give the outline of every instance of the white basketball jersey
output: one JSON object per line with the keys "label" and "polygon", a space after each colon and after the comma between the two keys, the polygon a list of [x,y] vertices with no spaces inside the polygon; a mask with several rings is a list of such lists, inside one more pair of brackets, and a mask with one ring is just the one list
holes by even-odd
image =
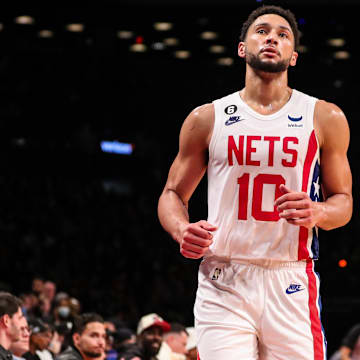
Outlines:
{"label": "white basketball jersey", "polygon": [[279,189],[280,184],[284,184],[290,190],[307,192],[313,201],[320,201],[320,162],[318,141],[315,135],[313,122],[316,99],[293,89],[290,100],[277,112],[270,115],[261,115],[248,106],[241,98],[238,92],[214,101],[215,119],[213,132],[209,147],[208,180],[208,222],[219,227],[214,233],[214,241],[207,256],[213,255],[240,260],[268,260],[295,261],[318,257],[318,249],[317,228],[309,229],[288,224],[284,219],[280,219],[274,204],[275,199],[282,195]]}

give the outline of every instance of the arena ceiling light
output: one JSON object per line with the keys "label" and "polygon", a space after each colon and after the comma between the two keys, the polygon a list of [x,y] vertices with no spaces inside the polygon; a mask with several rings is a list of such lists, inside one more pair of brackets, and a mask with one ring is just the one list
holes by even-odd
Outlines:
{"label": "arena ceiling light", "polygon": [[211,47],[210,45],[209,51],[212,53],[221,54],[219,53],[224,53],[225,51],[225,47],[221,45],[212,45]]}
{"label": "arena ceiling light", "polygon": [[346,42],[345,39],[341,38],[331,38],[327,40],[327,44],[333,47],[340,47],[344,46]]}
{"label": "arena ceiling light", "polygon": [[307,53],[308,51],[308,47],[304,45],[298,45],[296,49],[297,52],[302,53]]}
{"label": "arena ceiling light", "polygon": [[155,50],[160,50],[160,51],[165,49],[165,44],[162,42],[156,42],[154,43],[153,43],[151,47]]}
{"label": "arena ceiling light", "polygon": [[179,44],[179,39],[172,37],[168,38],[165,38],[163,41],[164,44],[168,46],[175,46]]}
{"label": "arena ceiling light", "polygon": [[350,58],[350,53],[347,51],[336,51],[333,56],[334,56],[335,59],[341,60],[345,60]]}
{"label": "arena ceiling light", "polygon": [[117,33],[117,37],[121,39],[132,39],[130,38],[134,37],[134,33],[132,31],[126,30],[119,30]]}
{"label": "arena ceiling light", "polygon": [[229,66],[233,65],[234,61],[233,58],[229,57],[225,57],[217,59],[216,63],[222,66]]}
{"label": "arena ceiling light", "polygon": [[205,31],[200,34],[200,38],[206,40],[213,40],[217,38],[218,38],[218,33],[211,31]]}
{"label": "arena ceiling light", "polygon": [[65,28],[66,28],[67,31],[72,32],[83,32],[84,30],[84,24],[78,23],[70,23],[72,24],[67,24]]}
{"label": "arena ceiling light", "polygon": [[174,54],[176,58],[182,59],[186,59],[190,57],[191,55],[190,51],[184,50],[179,50],[174,53]]}
{"label": "arena ceiling light", "polygon": [[130,46],[130,51],[135,52],[146,52],[147,50],[147,46],[145,44],[139,43],[135,43]]}
{"label": "arena ceiling light", "polygon": [[154,25],[155,30],[160,31],[168,31],[172,29],[173,28],[173,24],[169,22],[155,22]]}
{"label": "arena ceiling light", "polygon": [[38,36],[41,38],[52,38],[54,35],[53,31],[44,29],[45,30],[41,30],[38,32]]}
{"label": "arena ceiling light", "polygon": [[15,22],[16,24],[25,25],[30,25],[35,23],[35,19],[32,17],[27,15],[23,15],[15,18]]}

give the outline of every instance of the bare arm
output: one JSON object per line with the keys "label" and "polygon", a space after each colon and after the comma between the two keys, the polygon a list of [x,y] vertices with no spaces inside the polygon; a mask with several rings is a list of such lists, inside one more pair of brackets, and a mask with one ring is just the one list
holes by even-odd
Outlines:
{"label": "bare arm", "polygon": [[352,213],[352,178],[347,153],[350,137],[348,124],[345,115],[336,105],[322,101],[318,101],[315,108],[315,128],[321,151],[321,166],[322,190],[325,200],[322,202],[313,202],[307,194],[295,192],[281,185],[281,189],[284,195],[277,199],[274,205],[278,207],[281,217],[286,219],[290,223],[297,225],[301,225],[310,228],[316,225],[325,230],[330,230],[345,225],[351,219]]}
{"label": "bare arm", "polygon": [[336,105],[320,101],[316,109],[315,120],[318,119],[317,123],[319,128],[319,138],[321,150],[321,165],[322,189],[325,200],[323,204],[323,215],[317,226],[327,230],[345,225],[351,219],[353,202],[352,195],[352,176],[347,156],[347,152],[349,144],[350,134],[348,124],[345,115]]}
{"label": "bare arm", "polygon": [[205,252],[212,241],[212,235],[208,232],[215,230],[215,227],[203,220],[193,224],[189,223],[188,204],[189,200],[202,178],[206,170],[207,164],[207,151],[212,131],[214,119],[214,109],[212,104],[206,104],[192,111],[189,116],[185,120],[180,133],[179,151],[170,169],[167,181],[158,203],[158,214],[160,222],[163,227],[180,245],[180,251],[185,257],[194,258],[200,258]]}

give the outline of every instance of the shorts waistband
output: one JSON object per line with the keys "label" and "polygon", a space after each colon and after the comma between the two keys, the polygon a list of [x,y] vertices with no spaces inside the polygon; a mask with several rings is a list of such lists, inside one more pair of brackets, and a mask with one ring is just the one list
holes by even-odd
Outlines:
{"label": "shorts waistband", "polygon": [[249,260],[224,258],[224,257],[211,256],[204,259],[203,261],[208,262],[215,262],[233,264],[241,264],[250,266],[254,266],[261,267],[267,269],[292,268],[306,268],[309,261],[311,262],[312,260],[289,261],[285,261],[265,259],[257,259]]}

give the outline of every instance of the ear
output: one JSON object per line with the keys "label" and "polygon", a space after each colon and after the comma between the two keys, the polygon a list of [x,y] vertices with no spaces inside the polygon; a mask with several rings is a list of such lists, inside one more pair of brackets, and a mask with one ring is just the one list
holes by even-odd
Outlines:
{"label": "ear", "polygon": [[3,327],[7,328],[9,326],[10,320],[10,316],[8,314],[4,314],[0,319],[0,325]]}
{"label": "ear", "polygon": [[240,42],[238,45],[238,56],[242,58],[245,58],[246,54],[246,49],[245,44],[244,42]]}
{"label": "ear", "polygon": [[78,345],[80,340],[80,335],[79,333],[75,333],[72,335],[73,343],[76,345]]}
{"label": "ear", "polygon": [[290,64],[290,66],[295,66],[297,62],[298,54],[296,51],[294,51],[291,57]]}

